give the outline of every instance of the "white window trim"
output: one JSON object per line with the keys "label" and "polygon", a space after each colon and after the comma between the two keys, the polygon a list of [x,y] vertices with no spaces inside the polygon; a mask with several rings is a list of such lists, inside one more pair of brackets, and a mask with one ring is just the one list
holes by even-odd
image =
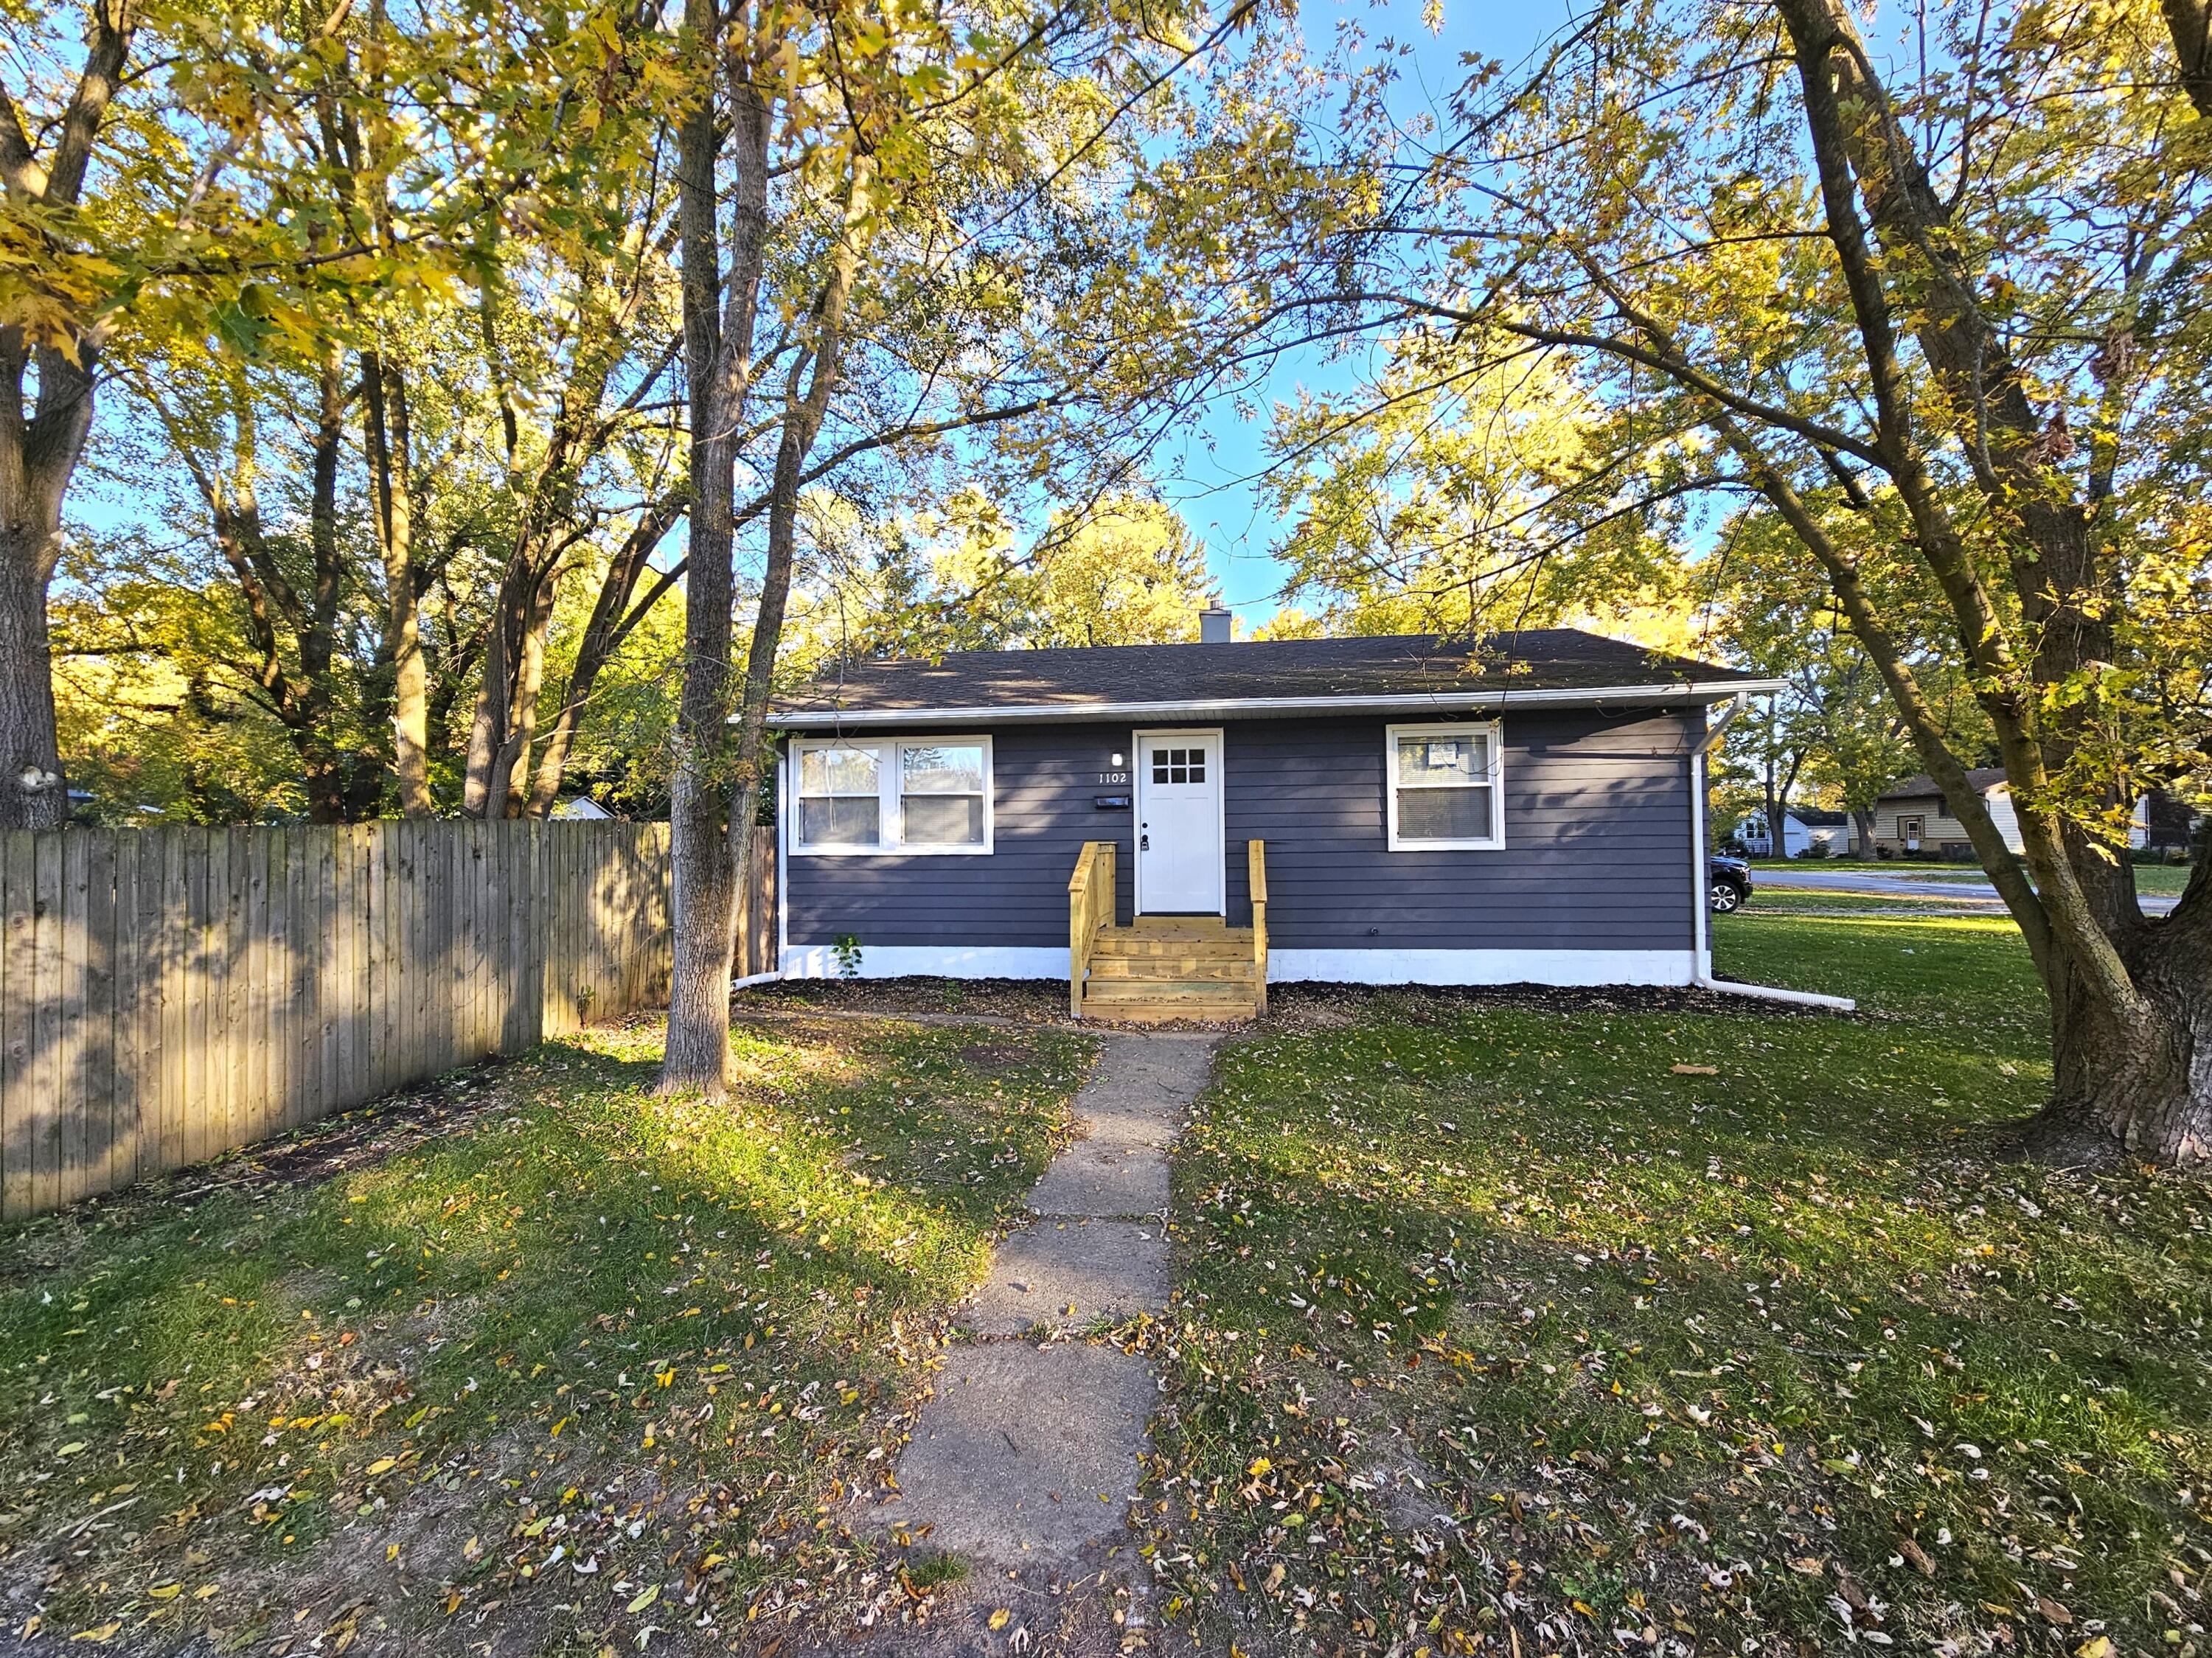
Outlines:
{"label": "white window trim", "polygon": [[[811,858],[981,856],[992,854],[994,844],[995,761],[989,735],[930,735],[902,733],[832,738],[793,738],[790,745],[788,831],[783,838],[790,856]],[[902,815],[900,810],[902,766],[897,751],[903,747],[980,746],[983,760],[983,837],[981,844],[906,844],[896,838],[902,832]],[[891,838],[872,846],[809,846],[802,841],[803,756],[806,752],[839,749],[877,749],[885,756],[878,767],[879,828]]]}
{"label": "white window trim", "polygon": [[[1502,721],[1487,721],[1387,725],[1385,730],[1382,780],[1385,795],[1389,850],[1411,852],[1503,849],[1505,844]],[[1396,774],[1397,746],[1401,737],[1432,738],[1480,736],[1486,737],[1487,785],[1492,793],[1492,835],[1486,838],[1441,840],[1401,839],[1399,829],[1399,783]]]}

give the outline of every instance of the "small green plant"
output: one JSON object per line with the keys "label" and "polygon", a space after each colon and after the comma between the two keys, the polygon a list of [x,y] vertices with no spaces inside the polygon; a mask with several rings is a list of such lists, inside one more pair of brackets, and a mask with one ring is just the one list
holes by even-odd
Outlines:
{"label": "small green plant", "polygon": [[831,944],[839,978],[857,979],[861,973],[862,946],[857,936],[850,933],[836,935]]}
{"label": "small green plant", "polygon": [[969,1575],[969,1566],[965,1559],[951,1552],[930,1552],[911,1556],[906,1570],[906,1576],[916,1590],[926,1593],[937,1588],[962,1581]]}

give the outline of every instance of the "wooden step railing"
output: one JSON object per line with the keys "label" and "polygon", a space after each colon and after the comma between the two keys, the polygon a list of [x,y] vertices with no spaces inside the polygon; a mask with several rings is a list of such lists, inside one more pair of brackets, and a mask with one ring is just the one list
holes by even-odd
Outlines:
{"label": "wooden step railing", "polygon": [[1097,938],[1114,921],[1116,879],[1116,847],[1114,842],[1092,841],[1085,843],[1070,880],[1070,1017],[1082,1018],[1085,981]]}
{"label": "wooden step railing", "polygon": [[1248,840],[1248,873],[1252,914],[1255,975],[1254,978],[1255,1012],[1263,1016],[1267,1011],[1267,962],[1268,951],[1267,928],[1267,894],[1263,840]]}

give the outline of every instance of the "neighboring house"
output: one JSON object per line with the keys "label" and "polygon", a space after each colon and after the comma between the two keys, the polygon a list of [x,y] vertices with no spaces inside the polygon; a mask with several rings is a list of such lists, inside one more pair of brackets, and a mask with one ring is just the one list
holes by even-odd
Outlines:
{"label": "neighboring house", "polygon": [[[1686,985],[1706,973],[1703,754],[1709,708],[1768,682],[1573,630],[1526,631],[1487,641],[1478,666],[1463,641],[1409,637],[1227,642],[1218,623],[1201,644],[950,653],[939,660],[845,663],[832,685],[778,701],[781,966],[786,976],[936,975],[1066,979],[1076,1001],[1174,999],[1220,1011],[1277,981]],[[1264,929],[1253,934],[1255,884],[1265,894]]]}
{"label": "neighboring house", "polygon": [[[1816,844],[1822,847],[1823,856],[1848,857],[1856,848],[1856,833],[1848,813],[1800,807],[1784,815],[1784,858],[1802,858]],[[1734,836],[1753,857],[1773,856],[1771,827],[1764,813],[1745,818],[1734,830]]]}
{"label": "neighboring house", "polygon": [[2191,847],[2195,817],[2186,803],[2162,792],[2152,792],[2138,799],[2130,833],[2130,847],[2170,853],[2185,852]]}
{"label": "neighboring house", "polygon": [[[1939,786],[1923,772],[1877,798],[1874,806],[1875,848],[1883,854],[1971,859],[1973,854],[1965,826],[1950,816]],[[2001,766],[1972,769],[1966,774],[1971,786],[1982,794],[2006,846],[2015,853],[2023,850],[2004,769]]]}
{"label": "neighboring house", "polygon": [[[1973,855],[1965,827],[1950,815],[1934,780],[1922,773],[1879,798],[1875,804],[1875,845],[1880,851],[1893,855],[1928,855],[1968,859]],[[2191,816],[2184,803],[2154,792],[2137,799],[2130,834],[2130,847],[2137,849],[2182,850],[2190,845]],[[2008,848],[2017,854],[2024,849],[2005,772],[2001,766],[1969,770],[1968,781],[1986,799],[1993,823]]]}
{"label": "neighboring house", "polygon": [[589,798],[579,796],[559,800],[548,814],[555,821],[609,821],[614,816]]}

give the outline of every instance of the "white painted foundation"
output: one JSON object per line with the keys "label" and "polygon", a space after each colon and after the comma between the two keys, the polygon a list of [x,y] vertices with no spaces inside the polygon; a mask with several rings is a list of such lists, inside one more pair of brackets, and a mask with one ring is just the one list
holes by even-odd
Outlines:
{"label": "white painted foundation", "polygon": [[[1685,987],[1697,981],[1698,961],[1690,950],[1370,949],[1276,949],[1269,953],[1270,983],[1307,981],[1362,984],[1495,985],[1528,983],[1573,987],[1624,985]],[[1067,951],[1050,947],[927,946],[869,946],[862,944],[859,976],[872,979],[916,976],[1066,980]],[[836,954],[830,945],[787,946],[781,956],[782,976],[795,979],[838,977]]]}

